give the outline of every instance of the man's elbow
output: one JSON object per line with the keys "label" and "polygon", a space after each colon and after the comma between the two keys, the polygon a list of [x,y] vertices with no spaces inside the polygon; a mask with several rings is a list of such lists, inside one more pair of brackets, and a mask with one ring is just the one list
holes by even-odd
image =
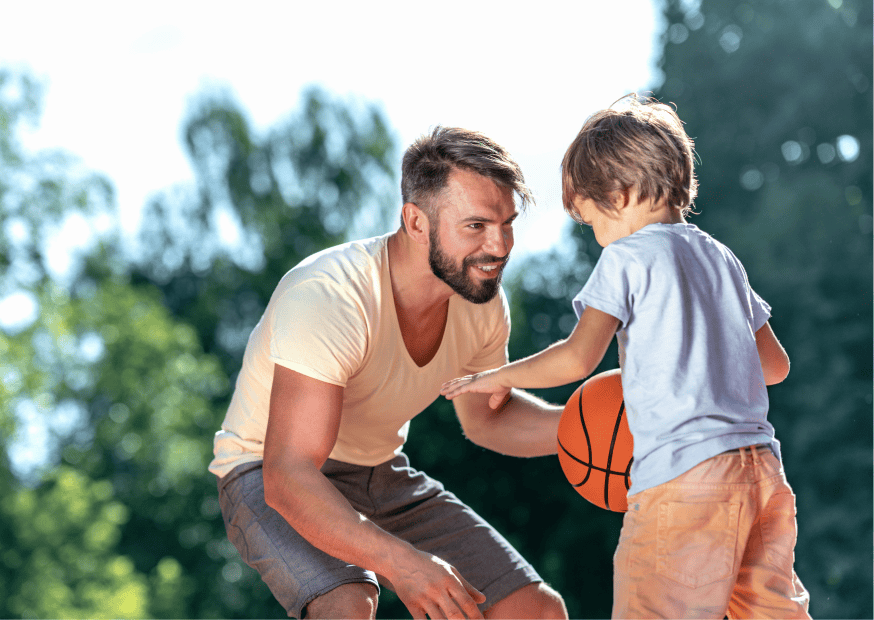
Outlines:
{"label": "man's elbow", "polygon": [[488,434],[486,430],[486,425],[477,420],[477,422],[470,420],[462,424],[462,431],[466,439],[479,447],[488,448]]}
{"label": "man's elbow", "polygon": [[265,503],[276,511],[280,504],[281,490],[284,485],[279,479],[277,468],[268,466],[266,462],[262,469],[264,494]]}

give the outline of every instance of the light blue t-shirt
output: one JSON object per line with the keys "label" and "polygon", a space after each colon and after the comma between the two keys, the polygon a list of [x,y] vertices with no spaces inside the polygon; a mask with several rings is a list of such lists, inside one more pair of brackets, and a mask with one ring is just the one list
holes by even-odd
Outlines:
{"label": "light blue t-shirt", "polygon": [[773,426],[767,421],[768,396],[754,335],[770,317],[770,306],[751,289],[741,263],[728,248],[692,224],[652,224],[605,247],[585,286],[572,302],[578,318],[588,305],[620,319],[618,338],[624,399],[634,446],[630,495],[669,481],[707,459],[724,451],[754,444],[769,443],[779,460],[779,442],[775,439]]}

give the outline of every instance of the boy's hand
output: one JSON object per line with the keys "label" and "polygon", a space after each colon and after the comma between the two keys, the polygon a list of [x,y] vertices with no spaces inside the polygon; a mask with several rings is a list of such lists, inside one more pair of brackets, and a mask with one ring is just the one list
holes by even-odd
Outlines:
{"label": "boy's hand", "polygon": [[509,393],[512,386],[506,384],[502,379],[502,374],[499,369],[495,369],[447,381],[441,388],[441,394],[450,400],[462,394],[470,392],[491,394],[489,401],[489,408],[496,409],[502,404]]}

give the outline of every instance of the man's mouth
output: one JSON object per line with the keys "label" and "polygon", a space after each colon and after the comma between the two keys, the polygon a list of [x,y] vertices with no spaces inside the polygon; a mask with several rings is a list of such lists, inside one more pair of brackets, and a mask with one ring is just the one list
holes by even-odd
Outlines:
{"label": "man's mouth", "polygon": [[474,269],[478,271],[485,276],[492,278],[497,277],[501,272],[505,264],[505,262],[494,264],[477,264],[471,265]]}

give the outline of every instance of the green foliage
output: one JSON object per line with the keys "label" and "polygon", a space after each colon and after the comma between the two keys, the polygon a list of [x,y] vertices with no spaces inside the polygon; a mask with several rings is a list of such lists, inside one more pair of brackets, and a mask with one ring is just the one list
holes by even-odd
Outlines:
{"label": "green foliage", "polygon": [[[2,73],[0,108],[4,122],[0,136],[5,174],[0,182],[0,257],[7,268],[0,277],[0,294],[25,291],[37,309],[36,317],[0,335],[0,441],[1,467],[10,472],[9,457],[19,438],[18,413],[25,408],[54,428],[47,463],[20,479],[2,474],[0,484],[10,510],[1,511],[0,555],[0,616],[73,617],[125,617],[284,616],[284,612],[225,537],[213,477],[206,469],[212,457],[212,436],[221,424],[244,343],[281,275],[304,256],[345,239],[351,230],[371,232],[384,226],[394,202],[393,142],[378,110],[334,100],[315,88],[304,94],[301,112],[260,137],[252,136],[241,110],[225,95],[204,95],[193,107],[183,132],[197,179],[196,188],[176,188],[156,196],[146,208],[139,261],[132,265],[112,226],[92,225],[116,209],[110,183],[82,169],[68,154],[24,152],[15,139],[16,126],[26,115],[37,116],[38,88],[28,77]],[[53,268],[45,239],[71,216],[88,221],[93,236],[72,268],[62,273]],[[54,508],[66,492],[91,498],[90,484],[99,491],[99,500],[75,500],[63,511]],[[237,243],[229,242],[227,222],[236,227]]]}
{"label": "green foliage", "polygon": [[[169,188],[148,201],[135,262],[118,242],[113,186],[63,153],[26,153],[17,141],[17,127],[39,116],[39,85],[26,76],[0,71],[0,298],[18,291],[32,299],[39,313],[0,337],[0,617],[285,617],[255,572],[244,565],[224,533],[213,477],[206,469],[247,338],[281,276],[301,259],[332,244],[393,228],[397,205],[395,141],[378,109],[309,89],[296,112],[261,135],[252,130],[244,112],[228,93],[203,93],[192,105],[180,132],[197,179],[194,185]],[[772,415],[799,505],[798,572],[812,594],[814,616],[870,618],[871,576],[871,524],[871,18],[850,0],[743,3],[707,0],[699,4],[669,0],[659,98],[674,102],[699,148],[701,190],[695,222],[734,249],[746,266],[753,286],[774,308],[773,325],[793,360],[790,378],[771,390]],[[495,455],[464,440],[450,404],[441,399],[413,422],[407,449],[413,465],[428,472],[494,524],[566,598],[571,617],[607,617],[611,611],[612,559],[622,518],[584,502],[565,481],[556,458],[517,459]],[[561,247],[529,260],[509,288],[514,325],[509,349],[512,359],[528,355],[567,335],[574,322],[569,300],[585,281],[600,252],[590,234],[574,226]],[[10,459],[21,431],[17,415],[26,409],[50,423],[53,450],[46,466],[24,478],[13,477]],[[87,223],[92,235],[68,272],[53,269],[48,240],[70,217]],[[379,617],[405,617],[404,605],[386,591],[380,601]],[[548,401],[564,402],[576,385],[540,392]],[[618,365],[614,347],[598,371]]]}
{"label": "green foliage", "polygon": [[[4,547],[0,569],[3,578],[0,587],[0,614],[9,617],[96,617],[107,618],[148,616],[150,586],[145,576],[137,572],[131,559],[116,552],[122,528],[129,518],[129,511],[122,503],[112,499],[113,487],[108,481],[94,480],[70,467],[61,467],[48,474],[37,489],[20,489],[0,505],[0,513],[16,544]],[[165,588],[178,589],[179,574],[165,582]]]}
{"label": "green foliage", "polygon": [[[667,79],[656,96],[674,102],[696,142],[700,160],[699,224],[733,248],[745,265],[754,288],[773,306],[772,325],[792,358],[792,370],[787,381],[771,389],[771,418],[783,443],[786,473],[798,496],[799,537],[796,567],[812,598],[811,613],[823,617],[870,617],[872,594],[871,548],[857,543],[871,537],[872,232],[871,13],[853,0],[743,4],[716,0],[702,2],[699,11],[683,12],[680,3],[669,3],[667,14],[670,22],[662,65]],[[843,146],[856,140],[858,155]]]}
{"label": "green foliage", "polygon": [[[753,3],[713,0],[691,3],[677,0],[664,4],[667,21],[661,65],[665,80],[654,96],[675,104],[697,146],[701,187],[692,221],[731,247],[745,264],[752,285],[773,307],[772,325],[793,360],[788,380],[770,389],[771,419],[783,444],[784,467],[798,498],[799,541],[796,550],[796,569],[812,596],[811,611],[815,617],[870,617],[872,594],[871,548],[870,544],[872,460],[871,389],[872,332],[871,103],[871,16],[853,1],[772,1]],[[514,326],[510,357],[525,356],[568,334],[569,301],[582,285],[599,253],[591,234],[574,226],[560,249],[532,260],[512,289]],[[606,571],[615,542],[612,529],[587,520],[585,525],[556,537],[548,546],[566,560],[579,556]],[[573,617],[607,617],[612,587],[593,583],[594,570],[579,565],[578,572],[556,578]],[[599,528],[592,536],[610,539],[611,544],[598,546],[580,538],[590,528]],[[545,395],[560,403],[570,394],[570,386]],[[617,366],[615,353],[609,351],[600,370]],[[561,510],[577,512],[579,501],[571,497]],[[852,141],[840,136],[852,136],[858,143],[857,157],[853,157]],[[550,523],[542,532],[554,532]]]}
{"label": "green foliage", "polygon": [[376,108],[334,100],[316,87],[304,92],[300,110],[262,136],[254,134],[243,112],[226,92],[204,93],[192,106],[182,133],[196,178],[196,187],[164,192],[154,197],[146,207],[141,234],[141,253],[133,280],[145,280],[159,287],[166,307],[195,328],[206,350],[219,356],[229,376],[237,371],[247,339],[282,275],[306,256],[359,234],[382,234],[396,208],[394,145],[385,120]]}

